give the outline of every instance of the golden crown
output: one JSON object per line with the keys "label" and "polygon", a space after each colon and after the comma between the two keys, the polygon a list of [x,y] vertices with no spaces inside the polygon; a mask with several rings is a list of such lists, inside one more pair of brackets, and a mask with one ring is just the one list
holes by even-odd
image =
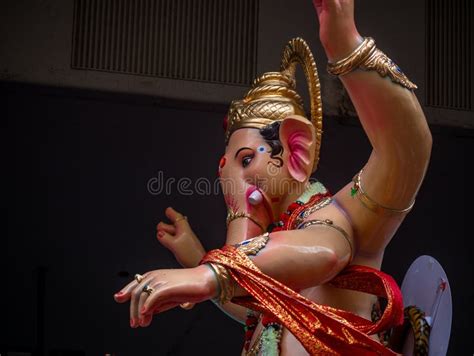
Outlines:
{"label": "golden crown", "polygon": [[260,129],[274,122],[281,121],[292,115],[298,115],[305,116],[302,99],[296,91],[295,71],[297,62],[302,66],[308,86],[311,105],[311,121],[315,129],[316,134],[315,157],[312,171],[316,170],[319,158],[322,134],[322,108],[319,79],[313,55],[306,42],[300,38],[296,38],[289,41],[283,51],[280,72],[268,72],[255,79],[251,88],[243,99],[232,101],[227,117],[225,139],[227,143],[232,133],[241,128],[253,128]]}

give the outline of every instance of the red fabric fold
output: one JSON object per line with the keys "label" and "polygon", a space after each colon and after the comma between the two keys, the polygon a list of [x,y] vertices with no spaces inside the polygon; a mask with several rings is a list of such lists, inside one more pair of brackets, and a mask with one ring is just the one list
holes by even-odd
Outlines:
{"label": "red fabric fold", "polygon": [[263,274],[249,258],[233,246],[225,246],[220,250],[213,250],[206,254],[201,263],[218,263],[226,267],[235,281],[249,293],[248,297],[233,298],[232,302],[273,316],[296,337],[311,355],[335,355],[346,354],[369,355],[397,355],[395,353],[368,336],[403,322],[403,310],[402,295],[395,281],[389,276],[375,269],[364,266],[350,266],[329,282],[332,286],[364,292],[387,298],[387,308],[378,322],[373,323],[353,313],[323,305],[318,304],[306,298],[267,275]]}

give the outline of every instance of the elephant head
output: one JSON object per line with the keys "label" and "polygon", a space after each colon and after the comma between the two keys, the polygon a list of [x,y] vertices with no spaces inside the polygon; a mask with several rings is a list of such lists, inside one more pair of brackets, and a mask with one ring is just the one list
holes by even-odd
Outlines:
{"label": "elephant head", "polygon": [[[224,124],[225,131],[226,149],[219,165],[219,174],[224,195],[228,210],[228,226],[227,243],[233,244],[262,233],[307,187],[310,176],[316,169],[319,157],[322,129],[322,111],[318,76],[313,56],[305,42],[301,38],[290,40],[284,50],[280,72],[268,72],[257,78],[252,87],[243,99],[232,102]],[[302,99],[296,91],[295,72],[297,62],[301,64],[307,79],[311,103],[311,119],[306,118]]]}

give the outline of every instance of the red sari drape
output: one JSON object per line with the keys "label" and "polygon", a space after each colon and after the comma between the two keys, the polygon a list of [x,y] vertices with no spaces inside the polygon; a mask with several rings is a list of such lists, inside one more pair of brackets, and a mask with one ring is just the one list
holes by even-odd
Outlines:
{"label": "red sari drape", "polygon": [[318,304],[306,298],[267,275],[263,274],[247,256],[233,246],[225,246],[221,249],[210,251],[203,259],[201,263],[211,262],[220,264],[226,267],[235,281],[248,292],[249,297],[235,297],[232,302],[273,316],[296,337],[311,355],[396,355],[396,354],[368,336],[378,332],[403,323],[403,307],[401,291],[395,281],[388,275],[375,269],[364,266],[353,265],[346,268],[337,276],[328,283],[333,286],[373,294],[387,299],[387,306],[381,318],[375,324],[353,313],[327,306]]}

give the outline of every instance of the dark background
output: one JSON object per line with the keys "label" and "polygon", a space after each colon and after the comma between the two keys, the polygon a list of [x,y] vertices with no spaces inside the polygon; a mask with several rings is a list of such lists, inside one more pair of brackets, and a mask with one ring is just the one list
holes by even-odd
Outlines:
{"label": "dark background", "polygon": [[[218,160],[224,149],[222,123],[228,100],[224,97],[245,89],[201,85],[180,81],[188,98],[137,95],[141,84],[130,79],[130,91],[122,81],[121,92],[99,91],[94,83],[88,90],[74,89],[58,80],[59,56],[34,39],[40,28],[50,29],[59,39],[63,34],[51,25],[60,22],[69,23],[63,13],[69,14],[71,1],[20,1],[3,6],[14,14],[0,25],[1,42],[22,37],[52,55],[52,69],[47,65],[49,57],[30,56],[31,43],[14,42],[18,51],[8,51],[8,58],[38,73],[50,71],[49,85],[24,84],[36,81],[27,76],[1,75],[0,88],[4,167],[4,204],[7,214],[6,253],[2,259],[3,276],[0,351],[42,352],[46,354],[99,354],[138,355],[240,354],[244,329],[209,303],[203,303],[190,311],[172,310],[157,317],[149,328],[130,329],[128,307],[113,302],[113,295],[137,273],[159,268],[178,267],[173,257],[155,238],[155,226],[164,216],[164,209],[170,205],[188,215],[191,224],[207,249],[221,247],[225,234],[225,207],[221,195],[180,195],[175,182],[169,194],[151,194],[146,184],[162,171],[165,179],[190,177],[193,185],[200,176],[215,182]],[[474,131],[461,126],[433,124],[468,115],[460,111],[427,107],[424,102],[423,33],[416,29],[423,16],[424,1],[413,1],[408,9],[402,9],[397,2],[359,1],[359,28],[377,38],[382,47],[399,59],[404,69],[421,86],[417,94],[427,114],[433,136],[432,160],[414,209],[408,216],[386,251],[383,268],[400,283],[411,262],[420,255],[431,255],[439,261],[448,275],[453,297],[453,319],[449,355],[472,354],[471,326],[474,298],[471,218],[472,209]],[[340,89],[323,75],[323,95],[327,100],[321,161],[316,175],[333,193],[346,184],[367,160],[371,149],[361,127],[352,119],[337,115],[340,95]],[[275,11],[275,16],[261,22],[259,33],[259,71],[275,69],[281,46],[289,36],[311,30],[310,45],[317,50],[318,64],[325,65],[315,35],[313,13],[305,14],[310,7],[307,3],[261,0],[261,12]],[[279,16],[288,8],[296,9],[303,19],[288,30]],[[193,89],[202,88],[217,95],[199,103],[190,99]],[[53,17],[36,23],[30,19],[42,8]],[[104,87],[116,85],[103,72],[94,79]],[[27,34],[8,30],[5,23],[15,29],[23,22],[32,26]],[[8,48],[0,42],[0,72],[6,73],[2,61]],[[64,68],[69,66],[69,49],[59,43],[57,50],[65,53]],[[68,77],[84,87],[76,72]],[[56,39],[45,36],[45,43],[53,43]],[[37,6],[27,12],[25,4]],[[20,12],[28,21],[18,21]],[[179,85],[169,87],[179,93]],[[95,73],[86,70],[91,79]]]}
{"label": "dark background", "polygon": [[[44,335],[45,350],[62,349],[84,350],[88,355],[115,351],[118,355],[185,354],[221,354],[223,348],[230,354],[238,355],[244,331],[237,323],[226,317],[210,303],[199,305],[190,311],[172,310],[157,317],[148,329],[130,329],[127,306],[114,304],[112,295],[132,277],[119,277],[120,270],[132,274],[158,268],[177,266],[172,256],[155,239],[155,224],[163,218],[164,210],[169,204],[184,212],[207,249],[219,247],[224,240],[224,207],[221,196],[181,196],[173,186],[171,195],[151,195],[147,189],[147,182],[161,170],[165,177],[189,177],[194,183],[199,176],[214,179],[218,160],[224,149],[221,123],[225,110],[206,111],[201,108],[162,107],[145,98],[112,96],[26,86],[3,85],[1,89],[2,105],[7,121],[5,156],[9,159],[6,186],[8,215],[6,293],[3,345],[7,350],[32,350],[38,341],[37,335]],[[405,272],[416,257],[426,254],[433,256],[442,264],[449,278],[453,295],[453,323],[450,348],[452,356],[472,352],[472,345],[469,338],[473,295],[472,233],[468,227],[472,212],[469,195],[474,177],[471,168],[474,143],[472,132],[432,127],[434,145],[430,167],[414,208],[387,249],[383,269],[401,282]],[[319,169],[316,176],[334,192],[348,181],[368,157],[370,147],[360,126],[340,125],[335,119],[327,119]],[[45,268],[44,318],[37,326],[38,268]]]}

